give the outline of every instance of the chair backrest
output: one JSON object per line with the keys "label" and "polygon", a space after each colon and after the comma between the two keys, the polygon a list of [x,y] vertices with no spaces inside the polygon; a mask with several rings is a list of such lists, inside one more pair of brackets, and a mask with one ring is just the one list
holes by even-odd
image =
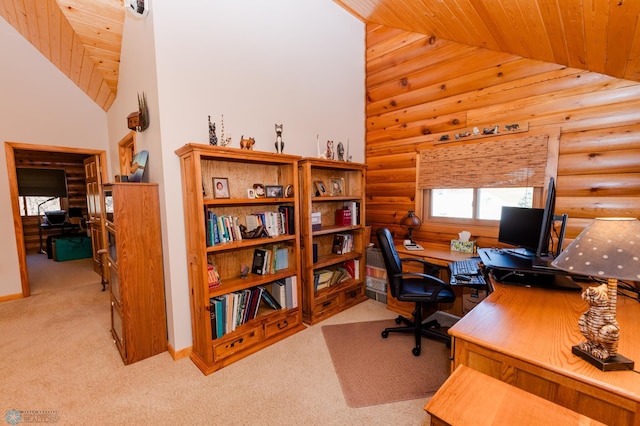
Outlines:
{"label": "chair backrest", "polygon": [[396,275],[402,273],[402,263],[395,247],[391,233],[388,228],[379,228],[376,232],[380,250],[384,261],[388,279],[389,281],[389,288],[392,296],[397,297],[396,293],[399,289],[403,278]]}

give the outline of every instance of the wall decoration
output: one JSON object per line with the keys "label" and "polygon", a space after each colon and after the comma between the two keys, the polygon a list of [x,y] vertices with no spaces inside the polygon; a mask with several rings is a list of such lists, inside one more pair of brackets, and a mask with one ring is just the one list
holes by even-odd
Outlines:
{"label": "wall decoration", "polygon": [[142,132],[148,128],[149,124],[149,116],[145,93],[143,92],[142,96],[138,95],[138,111],[130,113],[127,117],[127,128],[140,132]]}
{"label": "wall decoration", "polygon": [[127,10],[131,13],[131,15],[138,19],[143,19],[148,15],[149,11],[149,0],[125,0],[125,6]]}
{"label": "wall decoration", "polygon": [[511,122],[507,123],[490,124],[485,126],[478,126],[471,128],[459,130],[454,132],[450,132],[432,135],[434,138],[434,145],[484,138],[502,135],[512,133],[519,133],[528,131],[529,127],[528,122]]}

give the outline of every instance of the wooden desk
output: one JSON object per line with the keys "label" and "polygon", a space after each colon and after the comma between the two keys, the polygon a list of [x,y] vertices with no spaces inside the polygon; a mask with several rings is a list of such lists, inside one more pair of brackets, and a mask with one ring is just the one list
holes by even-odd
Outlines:
{"label": "wooden desk", "polygon": [[[449,245],[418,242],[425,250],[408,250],[401,244],[395,246],[396,250],[401,258],[411,257],[416,258],[420,258],[436,265],[447,267],[449,263],[460,260],[463,260],[473,256],[475,254],[451,251]],[[399,314],[409,317],[411,317],[416,304],[405,302],[399,302],[387,292],[387,308]],[[463,316],[462,303],[462,295],[463,289],[461,285],[460,287],[454,290],[456,297],[456,301],[449,304],[441,304],[439,310],[450,313],[456,316]],[[412,271],[423,272],[417,265],[409,265],[407,267],[407,271]],[[447,283],[450,278],[447,268],[446,273],[439,277]],[[431,313],[426,312],[424,318]]]}
{"label": "wooden desk", "polygon": [[[580,293],[511,286],[494,283],[492,294],[453,326],[449,331],[453,338],[452,346],[453,368],[464,365],[546,399],[584,415],[610,425],[640,425],[640,375],[633,371],[620,371],[602,372],[585,361],[571,354],[571,346],[583,340],[577,325],[579,316],[587,309],[587,304],[581,298]],[[621,330],[619,353],[635,361],[637,371],[640,360],[640,303],[624,297],[618,297],[617,317]]]}

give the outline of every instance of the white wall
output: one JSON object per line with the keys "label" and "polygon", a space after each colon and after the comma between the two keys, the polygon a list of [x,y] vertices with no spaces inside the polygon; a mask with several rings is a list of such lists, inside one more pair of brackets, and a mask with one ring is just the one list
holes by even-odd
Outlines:
{"label": "white wall", "polygon": [[[107,138],[106,115],[95,103],[1,17],[0,20],[0,57],[2,61],[0,68],[0,141],[66,147],[107,150]],[[6,161],[0,161],[0,205],[4,206],[0,211],[0,253],[0,296],[18,295],[22,293],[10,197]]]}
{"label": "white wall", "polygon": [[[164,180],[162,189],[166,216],[163,220],[164,255],[166,278],[171,286],[168,303],[173,318],[174,348],[179,349],[192,345],[179,160],[173,151],[188,142],[208,143],[207,115],[217,122],[217,136],[221,137],[220,117],[224,114],[224,132],[232,135],[232,147],[238,147],[240,135],[256,138],[255,150],[274,152],[275,122],[284,124],[285,153],[317,157],[316,134],[320,133],[320,140],[348,141],[354,161],[364,162],[364,25],[330,0],[230,0],[179,2],[168,0],[155,0],[152,4],[152,16],[155,33],[159,108]],[[152,153],[152,159],[160,154]]]}

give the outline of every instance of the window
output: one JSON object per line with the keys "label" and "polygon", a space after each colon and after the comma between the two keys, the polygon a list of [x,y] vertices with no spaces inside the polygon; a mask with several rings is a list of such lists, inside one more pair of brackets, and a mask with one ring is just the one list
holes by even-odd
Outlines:
{"label": "window", "polygon": [[533,187],[507,187],[505,188],[437,188],[429,190],[430,196],[425,197],[430,206],[429,212],[431,217],[438,218],[493,220],[499,220],[502,206],[533,207]]}
{"label": "window", "polygon": [[54,198],[46,196],[19,196],[19,207],[21,216],[35,216],[44,214],[45,211],[57,210],[61,210],[61,199],[58,197]]}

